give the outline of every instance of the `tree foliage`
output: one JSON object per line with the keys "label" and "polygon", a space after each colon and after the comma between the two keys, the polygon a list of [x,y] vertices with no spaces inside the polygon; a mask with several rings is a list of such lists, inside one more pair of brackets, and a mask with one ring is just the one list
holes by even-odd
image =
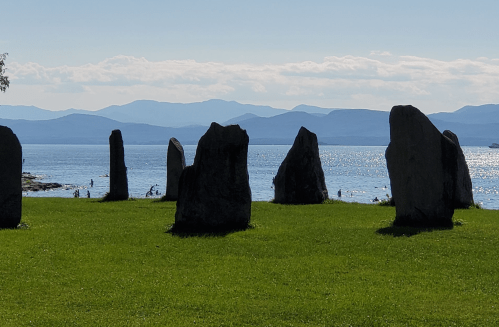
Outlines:
{"label": "tree foliage", "polygon": [[5,61],[8,54],[9,53],[2,53],[4,54],[0,54],[0,90],[1,92],[5,92],[8,87],[9,87],[10,83],[8,76],[4,76],[4,74],[6,70],[4,67],[5,65]]}

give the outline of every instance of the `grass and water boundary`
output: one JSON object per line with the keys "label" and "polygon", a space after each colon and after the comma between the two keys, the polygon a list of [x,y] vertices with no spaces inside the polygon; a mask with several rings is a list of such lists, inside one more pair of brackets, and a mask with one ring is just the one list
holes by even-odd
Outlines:
{"label": "grass and water boundary", "polygon": [[499,324],[499,211],[478,209],[456,210],[453,229],[423,229],[390,227],[396,213],[393,207],[335,201],[317,205],[281,205],[265,202],[252,202],[251,229],[232,233],[190,236],[170,234],[167,229],[174,223],[175,202],[162,202],[146,199],[104,203],[96,199],[52,198],[23,198],[23,224],[16,230],[0,230],[0,326],[7,326],[367,326],[490,326]]}

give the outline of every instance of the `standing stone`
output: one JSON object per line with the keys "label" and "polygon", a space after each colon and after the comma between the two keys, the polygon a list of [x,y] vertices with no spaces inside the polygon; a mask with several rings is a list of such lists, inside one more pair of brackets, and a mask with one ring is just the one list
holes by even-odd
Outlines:
{"label": "standing stone", "polygon": [[22,209],[22,147],[17,137],[10,128],[4,126],[0,126],[0,180],[1,184],[0,191],[0,228],[16,228],[21,221]]}
{"label": "standing stone", "polygon": [[321,203],[328,198],[328,193],[325,182],[324,173],[321,164],[318,145],[317,136],[305,128],[301,127],[295,140],[293,145],[281,165],[274,179],[275,191],[275,197],[274,202],[285,204],[316,204]]}
{"label": "standing stone", "polygon": [[127,200],[129,195],[128,194],[127,169],[125,165],[124,155],[124,151],[122,135],[120,130],[113,130],[109,138],[110,150],[110,190],[103,200],[110,201]]}
{"label": "standing stone", "polygon": [[446,137],[440,133],[437,129],[423,113],[413,106],[394,106],[390,114],[390,143],[385,153],[390,180],[393,198],[396,208],[396,217],[393,225],[403,226],[438,227],[451,227],[454,210],[454,201],[455,185],[457,177],[457,163],[458,153],[456,145]]}
{"label": "standing stone", "polygon": [[465,157],[459,142],[457,135],[449,130],[445,130],[443,134],[456,144],[458,152],[457,169],[457,179],[455,192],[454,207],[457,208],[468,208],[474,203],[473,198],[472,183]]}
{"label": "standing stone", "polygon": [[176,201],[178,198],[178,187],[181,173],[185,167],[185,160],[184,151],[182,146],[179,141],[175,138],[171,138],[169,142],[167,153],[167,178],[166,193],[162,200],[169,201]]}
{"label": "standing stone", "polygon": [[185,168],[181,175],[179,183],[179,193],[175,218],[175,229],[186,229],[203,231],[241,229],[247,228],[250,222],[251,210],[251,194],[247,164],[247,156],[249,139],[247,133],[237,125],[223,127],[213,122],[208,130],[199,141],[193,165]]}

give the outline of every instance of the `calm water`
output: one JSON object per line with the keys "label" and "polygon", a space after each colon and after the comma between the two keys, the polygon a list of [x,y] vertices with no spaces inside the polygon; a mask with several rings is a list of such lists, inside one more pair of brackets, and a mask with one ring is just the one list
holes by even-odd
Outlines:
{"label": "calm water", "polygon": [[[92,198],[101,197],[109,190],[109,178],[103,176],[109,173],[109,146],[103,145],[23,145],[23,156],[25,160],[23,171],[42,176],[44,182],[57,182],[65,185],[63,189],[40,192],[27,192],[24,196],[63,197],[72,197],[75,189],[80,189],[80,195],[85,196],[88,190]],[[343,201],[369,203],[376,197],[383,199],[392,194],[384,154],[386,147],[362,146],[320,146],[320,154],[330,198],[338,198],[338,192],[341,188]],[[152,185],[160,193],[164,193],[166,188],[166,159],[167,145],[163,146],[125,146],[125,162],[128,169],[129,192],[131,197],[144,197]],[[484,147],[463,147],[472,178],[475,201],[481,203],[485,209],[499,209],[499,149],[491,149]],[[253,201],[270,201],[273,197],[272,179],[277,172],[279,166],[289,150],[291,146],[251,145],[248,154],[248,167]],[[186,162],[189,166],[193,162],[196,146],[184,146]],[[94,182],[94,186],[90,187],[91,178]]]}

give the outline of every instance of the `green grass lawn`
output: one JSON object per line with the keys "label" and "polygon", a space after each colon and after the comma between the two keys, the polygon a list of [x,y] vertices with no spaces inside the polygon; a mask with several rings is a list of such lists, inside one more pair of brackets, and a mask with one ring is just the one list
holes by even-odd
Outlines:
{"label": "green grass lawn", "polygon": [[259,202],[252,203],[252,229],[223,235],[185,236],[166,233],[174,221],[175,203],[140,200],[106,203],[90,199],[23,198],[23,227],[15,230],[0,230],[0,326],[358,326],[491,326],[499,324],[499,211],[473,209],[455,211],[455,228],[444,230],[393,229],[389,227],[395,215],[395,208],[337,202],[318,205],[290,206]]}

